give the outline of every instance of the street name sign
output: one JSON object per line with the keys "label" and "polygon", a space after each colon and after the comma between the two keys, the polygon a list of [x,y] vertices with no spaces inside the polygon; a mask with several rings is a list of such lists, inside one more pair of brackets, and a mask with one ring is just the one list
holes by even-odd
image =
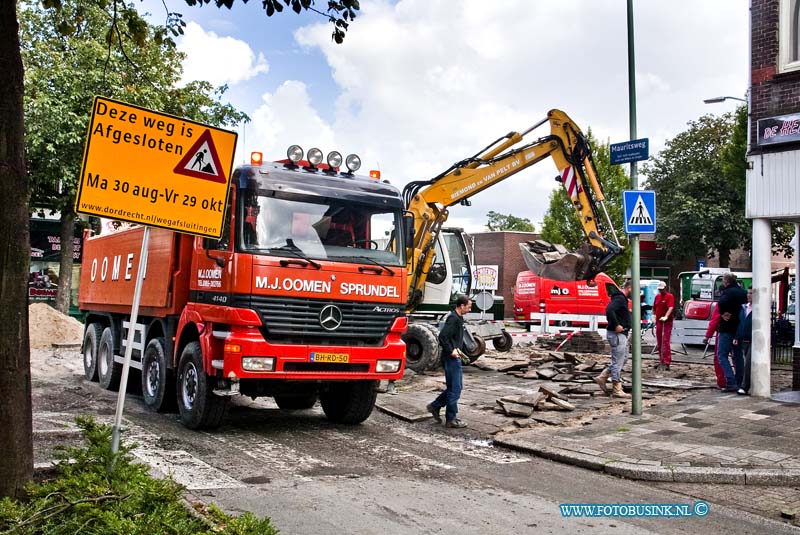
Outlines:
{"label": "street name sign", "polygon": [[610,163],[614,165],[646,160],[649,158],[649,137],[625,142],[613,144],[610,145]]}
{"label": "street name sign", "polygon": [[228,198],[237,133],[102,97],[96,97],[87,136],[76,198],[75,212],[208,237],[220,237]]}
{"label": "street name sign", "polygon": [[624,229],[627,234],[633,234],[656,233],[656,210],[655,191],[641,190],[624,190],[623,195]]}

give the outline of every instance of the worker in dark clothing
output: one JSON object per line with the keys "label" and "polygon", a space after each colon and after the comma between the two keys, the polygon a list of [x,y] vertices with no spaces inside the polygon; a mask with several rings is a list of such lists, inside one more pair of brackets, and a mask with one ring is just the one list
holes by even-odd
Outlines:
{"label": "worker in dark clothing", "polygon": [[737,394],[741,395],[745,395],[749,393],[750,386],[751,364],[752,321],[752,298],[753,290],[751,288],[747,290],[747,302],[742,308],[739,318],[739,324],[733,344],[740,347],[743,355],[744,371]]}
{"label": "worker in dark clothing", "polygon": [[463,347],[464,317],[471,309],[472,300],[464,295],[458,295],[455,308],[447,317],[444,325],[439,334],[439,342],[441,346],[441,359],[445,373],[446,389],[431,403],[426,407],[437,422],[441,422],[440,409],[445,406],[446,427],[453,428],[463,428],[467,425],[457,418],[458,409],[457,405],[462,389],[462,363],[460,351]]}
{"label": "worker in dark clothing", "polygon": [[[736,276],[731,273],[725,273],[722,278],[723,285],[717,306],[720,314],[719,335],[717,339],[719,360],[725,374],[726,382],[725,392],[737,392],[741,388],[744,377],[744,361],[741,346],[733,344],[739,324],[741,307],[747,303],[747,295],[744,289],[739,286]],[[733,359],[733,369],[728,356],[731,352]]]}
{"label": "worker in dark clothing", "polygon": [[607,326],[606,331],[606,337],[611,347],[611,362],[595,380],[605,394],[609,394],[606,383],[610,375],[612,381],[613,388],[611,393],[612,397],[627,399],[632,397],[622,389],[621,372],[627,359],[628,349],[628,339],[631,327],[631,316],[628,306],[628,300],[632,287],[632,283],[629,279],[624,284],[621,292],[614,294],[606,309]]}

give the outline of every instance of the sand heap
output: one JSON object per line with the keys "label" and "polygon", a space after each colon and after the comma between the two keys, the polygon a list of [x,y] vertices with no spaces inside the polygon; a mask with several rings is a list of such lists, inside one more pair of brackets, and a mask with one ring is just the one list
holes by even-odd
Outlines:
{"label": "sand heap", "polygon": [[83,337],[84,325],[73,317],[62,314],[46,303],[34,303],[29,305],[29,327],[30,347],[34,349],[39,348],[49,348],[54,344],[81,344]]}

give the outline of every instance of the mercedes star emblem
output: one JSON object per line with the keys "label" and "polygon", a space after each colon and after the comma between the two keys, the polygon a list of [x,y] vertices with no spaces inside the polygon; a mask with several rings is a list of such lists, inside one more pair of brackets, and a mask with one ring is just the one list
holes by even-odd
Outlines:
{"label": "mercedes star emblem", "polygon": [[319,323],[325,330],[332,331],[340,327],[342,323],[343,317],[341,309],[335,305],[326,305],[321,311],[319,315]]}

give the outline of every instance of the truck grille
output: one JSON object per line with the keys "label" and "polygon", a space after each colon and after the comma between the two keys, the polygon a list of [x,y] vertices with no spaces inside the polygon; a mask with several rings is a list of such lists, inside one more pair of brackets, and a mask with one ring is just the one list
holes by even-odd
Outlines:
{"label": "truck grille", "polygon": [[[250,308],[258,312],[263,322],[262,333],[268,341],[290,344],[373,346],[381,345],[395,318],[401,315],[402,306],[342,301],[243,295],[234,295],[231,306],[243,308]],[[326,305],[336,305],[342,311],[342,321],[340,326],[332,331],[325,330],[320,323],[320,313]],[[399,309],[391,312],[375,311],[376,306]]]}

